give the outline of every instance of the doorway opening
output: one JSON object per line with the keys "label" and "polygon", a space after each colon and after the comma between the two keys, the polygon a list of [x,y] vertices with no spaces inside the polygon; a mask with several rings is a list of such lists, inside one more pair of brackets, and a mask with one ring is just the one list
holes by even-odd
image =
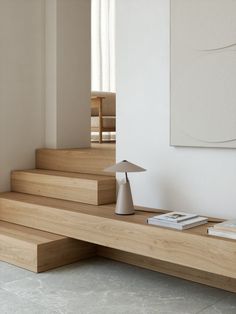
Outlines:
{"label": "doorway opening", "polygon": [[115,0],[91,0],[91,143],[108,144],[115,144],[116,140],[116,92],[115,69]]}

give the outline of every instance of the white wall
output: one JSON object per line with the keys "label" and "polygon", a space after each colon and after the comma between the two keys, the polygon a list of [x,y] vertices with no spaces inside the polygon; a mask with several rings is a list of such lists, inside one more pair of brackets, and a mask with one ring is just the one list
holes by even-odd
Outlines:
{"label": "white wall", "polygon": [[228,0],[173,0],[171,4],[171,121],[171,143],[176,146],[232,148],[236,148],[236,108],[235,104],[236,94],[235,84],[236,80],[235,46],[229,46],[225,43],[235,43],[236,21],[235,17],[236,7],[236,1]]}
{"label": "white wall", "polygon": [[147,168],[147,172],[130,175],[135,204],[151,207],[183,210],[221,217],[236,218],[236,150],[230,149],[186,148],[169,147],[170,127],[170,88],[169,84],[170,76],[170,43],[169,39],[170,21],[170,3],[166,0],[118,0],[117,5],[117,137],[117,160],[126,159]]}
{"label": "white wall", "polygon": [[34,166],[34,149],[41,147],[44,143],[44,53],[44,0],[1,0],[0,3],[0,148],[0,191],[9,190],[9,174],[12,169],[30,168]]}

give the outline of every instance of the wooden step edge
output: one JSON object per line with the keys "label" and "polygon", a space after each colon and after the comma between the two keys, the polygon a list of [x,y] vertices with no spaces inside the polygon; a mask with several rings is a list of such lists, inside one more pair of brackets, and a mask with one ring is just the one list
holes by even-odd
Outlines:
{"label": "wooden step edge", "polygon": [[6,262],[33,272],[41,272],[61,266],[76,262],[83,259],[95,256],[96,251],[94,245],[89,243],[54,234],[15,224],[0,221],[0,261]]}
{"label": "wooden step edge", "polygon": [[27,227],[20,225],[3,221],[0,220],[0,233],[1,235],[5,235],[7,237],[13,238],[30,243],[34,245],[39,245],[43,243],[47,243],[66,238],[63,236],[57,234],[51,233],[44,231]]}
{"label": "wooden step edge", "polygon": [[111,177],[102,178],[94,176],[90,177],[90,176],[79,178],[76,176],[68,177],[64,175],[60,176],[58,173],[54,176],[52,171],[44,173],[36,171],[13,171],[11,174],[11,191],[47,197],[95,205],[100,205],[112,203],[116,201],[116,179]]}
{"label": "wooden step edge", "polygon": [[19,170],[15,170],[11,171],[11,175],[13,176],[19,174],[31,175],[46,176],[50,176],[59,177],[67,179],[75,179],[87,181],[94,181],[101,182],[108,181],[112,181],[117,180],[113,177],[109,175],[102,175],[86,173],[71,172],[52,170],[42,169],[34,168],[36,169]]}

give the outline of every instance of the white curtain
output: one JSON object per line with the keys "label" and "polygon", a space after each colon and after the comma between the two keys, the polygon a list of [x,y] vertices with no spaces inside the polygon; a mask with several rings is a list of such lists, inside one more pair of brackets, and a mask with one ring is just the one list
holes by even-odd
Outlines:
{"label": "white curtain", "polygon": [[115,92],[115,0],[92,0],[92,67],[92,91],[100,91]]}

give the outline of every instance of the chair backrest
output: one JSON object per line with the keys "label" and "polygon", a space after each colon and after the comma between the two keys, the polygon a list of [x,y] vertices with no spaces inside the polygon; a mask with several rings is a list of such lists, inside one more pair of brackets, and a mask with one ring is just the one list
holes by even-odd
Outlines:
{"label": "chair backrest", "polygon": [[[96,96],[105,97],[103,101],[103,116],[116,116],[116,93],[108,92],[92,91],[91,94],[91,96]],[[97,110],[94,107],[91,111],[91,115],[93,116],[97,116],[98,114]]]}

